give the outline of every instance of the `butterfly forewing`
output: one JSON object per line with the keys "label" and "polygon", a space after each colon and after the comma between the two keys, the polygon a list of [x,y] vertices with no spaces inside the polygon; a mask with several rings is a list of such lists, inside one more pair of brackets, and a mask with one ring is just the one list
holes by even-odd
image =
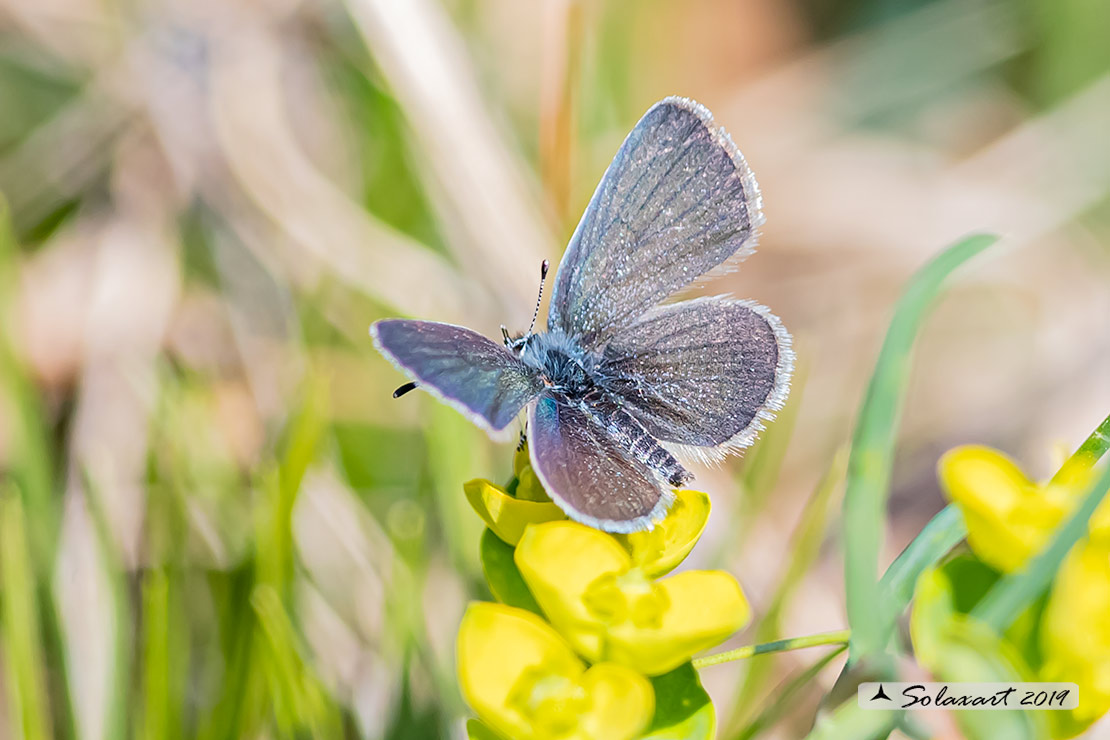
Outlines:
{"label": "butterfly forewing", "polygon": [[578,339],[584,348],[599,347],[618,329],[734,255],[751,252],[754,232],[761,222],[758,189],[751,172],[726,133],[714,124],[706,108],[686,99],[668,98],[652,107],[629,134],[602,179],[573,236],[558,271],[548,316],[548,327]]}
{"label": "butterfly forewing", "polygon": [[759,428],[759,421],[781,407],[787,391],[793,358],[789,337],[779,320],[764,308],[751,302],[714,298],[702,298],[654,308],[630,326],[621,330],[605,347],[599,373],[607,378],[606,386],[657,440],[696,447],[746,446]]}
{"label": "butterfly forewing", "polygon": [[528,417],[529,448],[532,465],[547,493],[574,519],[607,531],[626,532],[645,528],[665,510],[668,496],[653,472],[642,462],[629,456],[616,442],[608,430],[582,409],[554,395],[544,394],[530,409]]}
{"label": "butterfly forewing", "polygon": [[501,432],[513,421],[524,407],[544,386],[538,371],[526,366],[504,347],[466,328],[442,323],[396,319],[378,321],[371,328],[371,333],[379,349],[400,368],[416,380],[419,385],[457,408],[478,424],[494,433]]}

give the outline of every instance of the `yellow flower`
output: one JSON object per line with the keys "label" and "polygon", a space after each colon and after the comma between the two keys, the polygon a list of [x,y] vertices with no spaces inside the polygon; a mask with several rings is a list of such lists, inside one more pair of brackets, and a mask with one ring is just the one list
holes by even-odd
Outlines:
{"label": "yellow flower", "polygon": [[[969,546],[982,561],[1002,572],[1014,572],[1045,547],[1056,530],[1077,506],[1092,481],[1094,459],[1070,458],[1047,484],[1032,483],[1009,458],[990,448],[970,446],[953,449],[942,458],[939,468],[941,482],[952,501],[961,509],[967,524]],[[1077,682],[1082,699],[1077,710],[1049,713],[1055,737],[1071,737],[1077,735],[1110,710],[1110,596],[1110,498],[1099,507],[1088,524],[1088,536],[1071,550],[1058,572],[1041,619],[1039,632],[1041,663],[1035,669],[1040,681]]]}
{"label": "yellow flower", "polygon": [[1070,552],[1057,575],[1042,620],[1040,638],[1044,662],[1040,670],[1040,681],[1072,681],[1078,684],[1081,700],[1078,708],[1069,712],[1051,712],[1058,725],[1057,737],[1070,737],[1076,735],[1110,710],[1110,544],[1088,541],[1079,544]]}
{"label": "yellow flower", "polygon": [[[461,624],[457,642],[459,679],[463,695],[486,727],[511,740],[629,740],[639,735],[650,721],[654,710],[654,694],[648,679],[623,666],[601,662],[588,669],[567,644],[546,622],[529,612],[500,604],[475,602],[468,607]],[[472,723],[467,732],[474,738],[488,738],[481,723]]]}
{"label": "yellow flower", "polygon": [[640,567],[648,577],[658,577],[671,571],[685,559],[702,534],[708,521],[711,506],[709,497],[705,493],[691,490],[676,490],[674,503],[664,519],[647,531],[616,535],[615,537],[629,553],[634,565]]}
{"label": "yellow flower", "polygon": [[[938,469],[941,484],[947,495],[962,510],[968,529],[968,543],[977,556],[997,570],[1009,573],[1020,568],[1046,545],[1052,534],[1078,504],[1090,481],[1090,467],[1069,462],[1051,483],[1039,484],[1032,482],[1013,461],[998,451],[983,446],[963,446],[951,450],[941,458]],[[1091,522],[1094,531],[1101,522],[1110,540],[1110,508],[1104,504]]]}
{"label": "yellow flower", "polygon": [[520,539],[526,526],[531,524],[565,519],[565,514],[557,505],[550,501],[527,500],[511,495],[500,487],[485,479],[475,479],[464,484],[464,490],[467,498],[473,508],[499,538],[508,544],[515,546]]}
{"label": "yellow flower", "polygon": [[529,501],[545,502],[550,503],[551,499],[543,488],[530,464],[530,459],[527,445],[525,444],[515,451],[513,462],[514,474],[517,480],[517,484],[514,494],[517,498]]}
{"label": "yellow flower", "polygon": [[515,551],[515,562],[535,598],[555,628],[590,662],[614,661],[648,675],[658,675],[678,667],[696,653],[720,643],[747,623],[751,611],[737,581],[724,571],[688,571],[656,581],[651,580],[614,537],[574,522],[564,521],[528,526]]}

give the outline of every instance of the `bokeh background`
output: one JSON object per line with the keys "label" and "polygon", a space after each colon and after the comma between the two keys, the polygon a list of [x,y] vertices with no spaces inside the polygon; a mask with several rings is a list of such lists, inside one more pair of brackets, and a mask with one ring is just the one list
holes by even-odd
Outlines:
{"label": "bokeh background", "polygon": [[[8,203],[0,275],[0,733],[11,738],[459,738],[465,713],[453,676],[453,635],[466,600],[487,597],[476,554],[480,525],[460,487],[469,477],[507,478],[512,452],[422,394],[390,398],[402,378],[371,349],[366,326],[382,316],[403,315],[463,323],[496,337],[499,322],[523,330],[531,314],[540,259],[556,260],[602,172],[628,130],[655,99],[678,93],[707,104],[744,152],[762,185],[767,219],[758,253],[704,290],[753,298],[772,307],[795,334],[801,365],[789,407],[758,448],[718,469],[697,471],[716,504],[709,531],[689,562],[730,569],[745,586],[758,618],[735,644],[839,628],[845,625],[836,486],[817,487],[828,470],[833,478],[893,303],[910,273],[946,244],[974,230],[1001,233],[1002,244],[963,269],[928,322],[918,348],[896,469],[886,556],[891,559],[941,505],[933,470],[939,453],[958,442],[992,443],[1042,475],[1110,410],[1110,4],[1101,0],[345,0],[3,0],[0,4],[0,190]],[[839,667],[833,663],[787,714],[752,730],[750,723],[777,685],[813,661],[804,651],[703,670],[727,737],[800,737]]]}

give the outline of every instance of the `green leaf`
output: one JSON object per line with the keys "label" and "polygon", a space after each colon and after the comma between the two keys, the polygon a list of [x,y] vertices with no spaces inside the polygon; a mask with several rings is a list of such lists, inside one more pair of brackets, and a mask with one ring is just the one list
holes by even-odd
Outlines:
{"label": "green leaf", "polygon": [[[984,624],[968,617],[965,613],[998,578],[998,574],[970,556],[964,556],[923,574],[918,584],[911,624],[915,653],[918,659],[940,681],[998,682],[1030,681],[1036,679],[1015,645]],[[1013,711],[988,712],[960,711],[953,713],[968,740],[987,740],[1000,737],[1029,740],[1048,736],[1045,713]]]}
{"label": "green leaf", "polygon": [[945,280],[954,269],[992,244],[996,237],[976,234],[948,248],[916,273],[899,301],[882,347],[859,414],[850,454],[844,505],[845,569],[848,615],[852,633],[849,660],[853,661],[883,651],[894,623],[887,610],[875,607],[880,604],[880,588],[876,578],[897,430],[909,375],[910,355],[919,327],[927,309],[941,289]]}
{"label": "green leaf", "polygon": [[514,561],[514,548],[504,542],[491,530],[487,528],[482,534],[480,544],[480,555],[482,568],[491,592],[498,601],[507,605],[525,609],[542,616],[542,611],[523,579]]}
{"label": "green leaf", "polygon": [[859,707],[855,693],[849,699],[830,713],[819,716],[813,730],[806,736],[806,740],[878,740],[888,737],[897,724],[902,713],[895,711],[865,710]]}
{"label": "green leaf", "polygon": [[469,719],[466,724],[467,740],[503,740],[501,736],[477,719]]}
{"label": "green leaf", "polygon": [[678,668],[651,679],[656,698],[655,714],[646,734],[640,740],[713,740],[716,732],[716,714],[710,698],[701,685],[697,672],[689,662]]}

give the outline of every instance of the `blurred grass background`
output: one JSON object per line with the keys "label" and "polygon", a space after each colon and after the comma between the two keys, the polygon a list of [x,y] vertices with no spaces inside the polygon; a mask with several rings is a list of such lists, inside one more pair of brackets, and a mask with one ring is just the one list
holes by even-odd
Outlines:
{"label": "blurred grass background", "polygon": [[[1110,3],[1099,0],[593,0],[314,0],[196,1],[1,0],[0,10],[0,384],[0,733],[11,738],[459,738],[464,710],[453,677],[453,636],[466,599],[487,597],[476,558],[480,524],[461,496],[464,479],[507,477],[512,453],[425,396],[389,397],[402,378],[372,350],[365,329],[376,318],[400,314],[467,324],[495,337],[498,323],[525,328],[541,258],[557,257],[616,146],[650,103],[674,93],[706,103],[745,153],[762,185],[768,219],[758,254],[705,290],[752,297],[774,308],[796,335],[802,369],[786,412],[745,459],[698,473],[717,510],[691,563],[729,568],[745,584],[758,618],[736,644],[843,627],[843,569],[835,532],[844,444],[892,306],[909,274],[943,245],[974,229],[1001,233],[1004,244],[966,270],[928,323],[917,357],[895,470],[887,562],[941,506],[932,466],[942,449],[970,440],[999,446],[1039,473],[1051,471],[1056,447],[1077,445],[1110,407]],[[800,690],[788,711],[767,698],[818,660],[804,653],[767,656],[702,672],[728,738],[801,736],[843,657],[817,666],[818,685]]]}

